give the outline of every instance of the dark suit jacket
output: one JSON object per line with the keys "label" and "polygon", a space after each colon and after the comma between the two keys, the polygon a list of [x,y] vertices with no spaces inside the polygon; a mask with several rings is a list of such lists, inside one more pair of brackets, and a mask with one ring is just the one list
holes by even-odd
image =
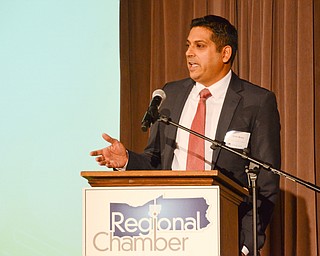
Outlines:
{"label": "dark suit jacket", "polygon": [[[215,139],[222,142],[227,132],[233,130],[247,132],[251,133],[248,149],[250,150],[250,156],[263,162],[270,164],[275,168],[280,168],[280,123],[275,96],[272,92],[241,79],[233,73],[226,95],[219,120]],[[139,154],[129,151],[129,161],[126,169],[159,169],[170,170],[172,164],[177,128],[157,121],[151,128],[148,144],[143,153]],[[270,220],[279,189],[279,176],[262,169],[259,174],[257,184],[259,188],[258,208],[258,247],[262,247],[265,239],[264,232]],[[172,119],[172,121],[179,122],[183,107],[190,92],[195,83],[192,79],[188,78],[183,80],[169,83],[165,85],[163,89],[167,96],[160,109],[160,113]],[[248,179],[244,169],[248,162],[240,157],[224,150],[216,149],[213,154],[212,165],[212,169],[218,169],[242,185],[248,187]],[[240,205],[239,209],[240,223],[240,246],[245,244],[251,252],[253,247],[252,234],[252,209],[249,198],[246,202]]]}

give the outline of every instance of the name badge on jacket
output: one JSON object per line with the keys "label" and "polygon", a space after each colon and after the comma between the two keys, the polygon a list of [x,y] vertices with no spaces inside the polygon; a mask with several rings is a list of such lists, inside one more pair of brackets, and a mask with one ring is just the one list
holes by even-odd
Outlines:
{"label": "name badge on jacket", "polygon": [[236,149],[244,149],[248,147],[249,140],[250,136],[250,134],[251,133],[232,130],[233,131],[228,131],[225,136],[224,141],[226,145],[227,146]]}

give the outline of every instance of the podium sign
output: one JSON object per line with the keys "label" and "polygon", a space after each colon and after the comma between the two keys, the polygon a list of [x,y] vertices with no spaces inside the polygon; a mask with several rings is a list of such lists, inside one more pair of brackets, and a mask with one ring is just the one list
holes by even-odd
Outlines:
{"label": "podium sign", "polygon": [[197,255],[206,256],[220,256],[220,186],[145,186],[143,187],[104,187],[84,188],[83,193],[83,256],[100,256],[104,255],[117,256],[182,256],[193,256]]}

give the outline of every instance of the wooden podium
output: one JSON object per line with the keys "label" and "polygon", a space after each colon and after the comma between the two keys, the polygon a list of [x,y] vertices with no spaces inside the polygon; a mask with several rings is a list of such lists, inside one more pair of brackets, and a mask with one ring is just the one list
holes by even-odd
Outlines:
{"label": "wooden podium", "polygon": [[221,255],[226,256],[235,255],[239,255],[238,217],[238,207],[244,197],[249,195],[248,191],[218,171],[214,170],[208,171],[172,171],[163,170],[159,171],[149,170],[143,170],[127,171],[129,170],[121,172],[107,171],[85,171],[81,172],[81,176],[88,180],[88,183],[93,187],[117,187],[140,186],[207,186],[218,185],[220,188],[220,241]]}

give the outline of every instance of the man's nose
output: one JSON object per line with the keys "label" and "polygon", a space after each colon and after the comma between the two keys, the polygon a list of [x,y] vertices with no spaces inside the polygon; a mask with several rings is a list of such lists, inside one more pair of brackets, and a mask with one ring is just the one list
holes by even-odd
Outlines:
{"label": "man's nose", "polygon": [[187,57],[194,56],[194,52],[192,48],[192,47],[189,46],[186,52],[186,55]]}

